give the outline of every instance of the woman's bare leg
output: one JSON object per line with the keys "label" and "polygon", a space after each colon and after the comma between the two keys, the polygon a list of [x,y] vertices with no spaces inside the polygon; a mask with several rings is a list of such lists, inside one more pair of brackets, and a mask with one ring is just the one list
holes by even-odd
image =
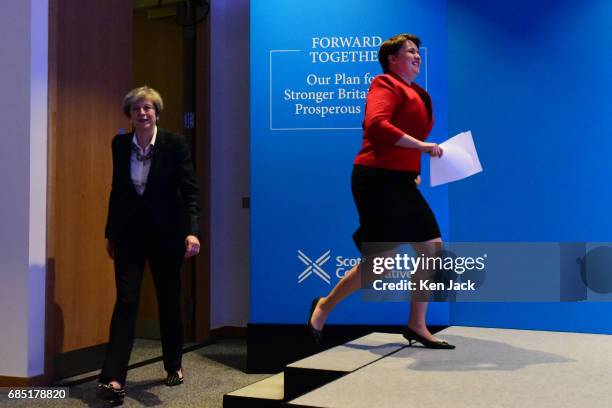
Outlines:
{"label": "woman's bare leg", "polygon": [[[311,325],[318,330],[322,329],[329,314],[337,304],[360,288],[361,284],[361,263],[351,268],[336,285],[327,296],[320,299],[311,317]],[[411,306],[408,327],[428,340],[439,341],[428,330],[426,324],[426,314],[428,305],[428,301],[412,301]],[[426,256],[433,256],[437,254],[442,247],[442,241],[440,237],[432,240],[420,243],[414,243],[413,247],[417,255],[422,253]]]}
{"label": "woman's bare leg", "polygon": [[[431,334],[426,325],[426,314],[429,302],[413,300],[411,303],[410,314],[408,323],[408,327],[418,334],[431,341],[440,341],[436,337]],[[442,241],[440,237],[432,240],[419,243],[413,243],[413,249],[415,250],[416,256],[423,254],[426,256],[434,256],[439,253],[442,247]],[[424,298],[425,292],[419,292],[421,293],[415,294],[417,298]],[[418,271],[414,274],[417,275]]]}
{"label": "woman's bare leg", "polygon": [[360,288],[361,284],[361,264],[358,264],[349,270],[330,292],[327,296],[320,299],[311,317],[311,324],[315,329],[320,330],[322,329],[329,314],[337,304]]}
{"label": "woman's bare leg", "polygon": [[[335,307],[339,303],[357,290],[361,288],[362,284],[362,264],[361,262],[350,269],[330,292],[327,296],[320,299],[313,313],[311,320],[311,324],[316,330],[321,330],[329,314]],[[395,250],[384,251],[368,256],[375,257],[389,257],[395,255]]]}

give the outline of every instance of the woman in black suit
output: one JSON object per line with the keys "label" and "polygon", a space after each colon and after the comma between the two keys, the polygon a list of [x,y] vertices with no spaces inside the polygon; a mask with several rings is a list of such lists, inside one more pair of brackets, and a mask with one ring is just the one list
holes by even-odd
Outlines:
{"label": "woman in black suit", "polygon": [[108,254],[114,260],[117,297],[111,323],[109,341],[98,387],[98,397],[114,402],[121,402],[125,394],[124,388],[128,363],[133,344],[140,288],[145,262],[148,258],[152,270],[158,301],[164,367],[168,374],[165,382],[169,387],[183,383],[182,356],[182,329],[180,295],[180,271],[182,260],[198,254],[200,248],[199,235],[199,191],[194,174],[188,146],[185,138],[156,127],[163,105],[162,97],[153,89],[145,86],[130,91],[123,100],[123,111],[132,121],[133,133],[116,135],[112,142],[113,172],[107,223],[105,232]]}

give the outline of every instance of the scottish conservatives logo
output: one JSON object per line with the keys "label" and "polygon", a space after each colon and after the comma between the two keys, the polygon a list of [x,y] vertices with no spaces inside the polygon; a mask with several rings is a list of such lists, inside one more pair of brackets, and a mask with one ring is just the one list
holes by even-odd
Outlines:
{"label": "scottish conservatives logo", "polygon": [[330,284],[331,280],[331,276],[321,267],[331,258],[331,250],[329,250],[323,254],[317,259],[313,261],[312,259],[305,254],[302,250],[298,250],[298,258],[306,267],[301,273],[298,277],[298,283],[302,282],[310,276],[314,274],[320,278],[327,283]]}
{"label": "scottish conservatives logo", "polygon": [[305,267],[298,276],[298,283],[301,283],[314,274],[316,276],[328,284],[331,284],[331,276],[323,267],[325,264],[325,268],[335,268],[335,277],[341,280],[347,272],[348,272],[361,262],[361,258],[347,257],[341,255],[334,257],[335,265],[334,262],[328,263],[331,258],[331,250],[328,250],[315,260],[313,260],[301,249],[297,251],[298,258]]}

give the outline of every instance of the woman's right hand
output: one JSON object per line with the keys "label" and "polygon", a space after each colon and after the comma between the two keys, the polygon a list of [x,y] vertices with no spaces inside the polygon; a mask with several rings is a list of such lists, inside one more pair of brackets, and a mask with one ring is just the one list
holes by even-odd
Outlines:
{"label": "woman's right hand", "polygon": [[421,147],[421,151],[428,154],[432,157],[441,157],[443,153],[443,150],[438,144],[434,143],[430,143],[422,142]]}
{"label": "woman's right hand", "polygon": [[106,249],[108,256],[112,259],[114,259],[114,243],[110,240],[107,239],[106,242]]}

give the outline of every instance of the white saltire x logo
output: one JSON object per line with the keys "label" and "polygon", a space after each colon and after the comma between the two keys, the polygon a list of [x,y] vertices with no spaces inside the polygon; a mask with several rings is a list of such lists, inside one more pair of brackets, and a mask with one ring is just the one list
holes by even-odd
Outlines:
{"label": "white saltire x logo", "polygon": [[331,250],[329,250],[316,260],[312,261],[308,256],[306,256],[302,250],[298,250],[298,259],[304,263],[307,267],[298,277],[298,283],[300,283],[314,273],[327,283],[330,284],[331,278],[329,274],[324,270],[320,267],[324,264],[330,259]]}

